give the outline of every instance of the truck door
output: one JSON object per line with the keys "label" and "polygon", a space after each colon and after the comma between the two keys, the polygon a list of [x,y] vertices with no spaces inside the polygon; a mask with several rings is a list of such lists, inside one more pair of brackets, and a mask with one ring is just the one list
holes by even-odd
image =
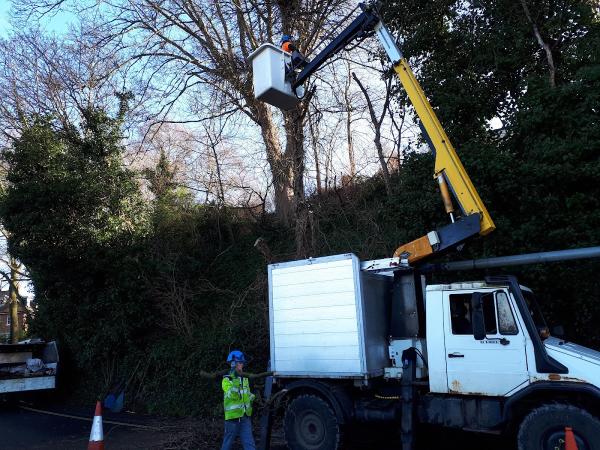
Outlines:
{"label": "truck door", "polygon": [[448,392],[453,393],[499,396],[506,395],[521,385],[528,382],[528,373],[526,360],[524,330],[519,329],[515,316],[515,310],[506,290],[482,290],[483,309],[486,332],[486,338],[478,341],[474,338],[471,320],[471,296],[474,291],[444,291],[444,325]]}

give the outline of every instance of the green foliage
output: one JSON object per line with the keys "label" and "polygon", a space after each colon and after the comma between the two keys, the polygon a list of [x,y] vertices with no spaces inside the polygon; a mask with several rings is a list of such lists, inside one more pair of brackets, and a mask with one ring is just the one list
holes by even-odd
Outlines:
{"label": "green foliage", "polygon": [[137,274],[140,264],[140,246],[149,230],[147,208],[143,202],[133,173],[121,165],[120,122],[107,117],[102,111],[89,111],[83,129],[55,130],[48,118],[38,118],[3,156],[9,162],[8,185],[0,205],[3,223],[10,234],[10,252],[24,262],[30,270],[36,297],[36,312],[32,327],[34,333],[57,338],[80,370],[103,366],[116,350],[134,345],[147,326],[147,306],[139,301]]}
{"label": "green foliage", "polygon": [[[548,57],[539,44],[520,2],[504,0],[485,0],[476,2],[448,0],[414,1],[386,3],[387,20],[405,39],[404,47],[430,100],[437,110],[466,167],[496,223],[497,230],[488,237],[473,242],[464,251],[464,258],[503,255],[594,245],[600,243],[598,207],[600,172],[600,23],[596,1],[525,0],[530,14],[543,40],[550,46],[556,70],[556,88],[550,87]],[[570,336],[588,344],[599,345],[600,335],[594,331],[594,321],[600,316],[599,289],[594,280],[597,262],[579,262],[515,269],[545,300],[543,307],[553,321],[563,323]],[[501,119],[502,129],[491,131],[486,121],[494,117]],[[472,277],[477,274],[469,273],[456,276]]]}
{"label": "green foliage", "polygon": [[[392,1],[384,2],[385,21],[404,39],[403,49],[441,120],[456,145],[487,131],[487,120],[498,116],[508,127],[516,111],[518,101],[527,91],[530,77],[541,77],[548,82],[549,72],[546,56],[536,39],[532,25],[527,19],[520,1],[506,0],[484,0],[475,2],[458,0],[412,0],[399,2]],[[542,38],[550,45],[556,69],[557,84],[569,83],[582,65],[597,64],[599,60],[598,39],[599,28],[598,19],[594,11],[595,2],[588,0],[525,0],[529,10]]]}
{"label": "green foliage", "polygon": [[176,186],[174,170],[163,155],[154,169],[145,172],[154,200],[143,200],[137,175],[123,166],[120,130],[121,118],[112,119],[100,111],[90,111],[82,129],[55,129],[50,118],[37,118],[3,157],[9,163],[8,186],[0,202],[0,215],[11,236],[9,250],[29,267],[35,289],[36,307],[31,333],[58,340],[63,354],[63,387],[90,401],[117,383],[127,383],[129,405],[152,411],[179,414],[208,412],[219,415],[220,392],[211,380],[199,378],[199,370],[213,371],[222,369],[224,358],[232,345],[241,346],[253,356],[258,371],[266,365],[265,347],[267,342],[264,263],[252,246],[257,232],[253,226],[212,205],[196,205],[189,193]]}

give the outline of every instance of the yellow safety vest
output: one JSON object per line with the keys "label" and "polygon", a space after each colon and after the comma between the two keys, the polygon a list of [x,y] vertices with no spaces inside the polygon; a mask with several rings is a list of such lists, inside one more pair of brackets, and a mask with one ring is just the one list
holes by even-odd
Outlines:
{"label": "yellow safety vest", "polygon": [[255,395],[251,393],[248,378],[238,376],[234,371],[229,374],[224,376],[222,382],[222,388],[224,392],[224,406],[225,420],[237,419],[246,415],[251,417],[252,411],[252,405]]}

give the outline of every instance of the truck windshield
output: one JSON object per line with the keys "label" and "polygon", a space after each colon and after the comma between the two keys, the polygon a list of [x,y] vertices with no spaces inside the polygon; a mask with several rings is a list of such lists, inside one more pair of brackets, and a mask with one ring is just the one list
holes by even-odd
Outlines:
{"label": "truck windshield", "polygon": [[527,305],[529,311],[538,330],[542,329],[547,327],[546,323],[540,309],[538,304],[534,295],[531,291],[523,290],[522,289],[522,293]]}

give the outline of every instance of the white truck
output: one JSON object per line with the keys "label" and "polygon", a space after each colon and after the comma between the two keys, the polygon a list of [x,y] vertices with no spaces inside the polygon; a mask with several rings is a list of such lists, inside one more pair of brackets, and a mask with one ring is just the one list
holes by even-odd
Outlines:
{"label": "white truck", "polygon": [[56,377],[59,359],[55,341],[47,342],[39,340],[30,340],[16,344],[0,344],[0,398],[9,399],[25,392],[33,391],[50,390],[56,388]]}
{"label": "white truck", "polygon": [[[395,258],[361,262],[353,253],[269,265],[270,356],[273,373],[271,393],[279,392],[278,405],[285,405],[284,428],[286,442],[291,450],[334,450],[339,448],[344,431],[355,422],[388,421],[401,427],[403,450],[414,448],[414,426],[417,422],[486,433],[515,433],[519,450],[564,450],[566,438],[573,438],[579,450],[599,450],[600,443],[600,352],[551,336],[531,290],[522,285],[512,276],[489,277],[482,281],[427,285],[424,275]],[[564,259],[600,256],[600,247],[561,252]],[[521,263],[541,262],[546,254],[514,256]],[[500,258],[487,266],[504,265],[511,259]]]}

